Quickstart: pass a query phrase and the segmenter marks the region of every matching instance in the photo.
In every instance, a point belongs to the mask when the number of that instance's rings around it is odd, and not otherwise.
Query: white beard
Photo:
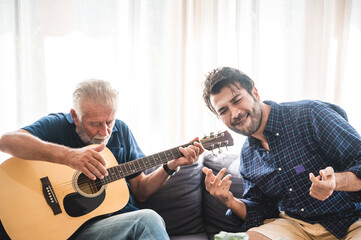
[[[76,131],[81,140],[87,145],[92,144],[100,144],[104,143],[105,145],[107,144],[109,140],[111,135],[107,133],[107,135],[106,136],[102,136],[98,134],[96,135],[91,139],[90,138],[86,133],[84,128],[82,122],[79,122],[79,124],[77,128],[76,126]]]

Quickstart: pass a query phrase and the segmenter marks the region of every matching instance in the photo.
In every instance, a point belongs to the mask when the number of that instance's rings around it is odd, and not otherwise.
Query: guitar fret
[[[107,183],[106,178],[102,179],[101,178],[100,182],[102,186],[106,184]],[[95,190],[95,192],[96,192],[96,191]]]
[[[156,165],[160,164],[159,159],[160,161],[160,157],[159,153],[154,155],[155,157],[154,156],[154,161],[155,165]]]
[[[151,155],[148,159],[149,159],[149,165],[147,167],[153,166],[157,165],[157,159],[158,159],[155,155]]]
[[[176,159],[177,157],[174,155],[173,150],[175,149],[172,149],[171,148],[170,153],[172,157],[172,159]]]
[[[131,161],[131,163],[130,161],[128,165],[130,169],[131,174],[132,173],[136,173],[136,170],[134,168],[134,163],[133,162],[135,161]]]
[[[146,168],[149,166],[152,166],[152,160],[151,155],[150,157],[146,157],[142,158],[143,160],[143,164],[144,162],[143,167]]]
[[[114,170],[113,178],[116,179],[120,179],[122,176],[122,172],[120,168],[118,167],[116,167],[112,170]]]
[[[172,152],[173,156],[175,159],[181,157],[182,155],[178,148],[174,148],[173,150],[172,148]]]
[[[174,158],[171,150],[169,150],[165,152],[166,157],[167,161],[172,160]]]
[[[123,169],[118,165],[116,168],[116,174],[118,177],[122,177],[125,176]]]
[[[104,178],[104,182],[111,182],[114,178],[115,180],[115,174],[116,174],[113,168],[112,168],[108,169],[109,176],[108,174],[108,176]]]
[[[141,169],[141,167],[139,163],[140,162],[136,160],[132,161],[134,162],[134,165],[136,169]]]
[[[151,162],[151,158],[145,158],[146,162],[145,160],[145,167],[148,167],[152,165]]]
[[[148,158],[140,158],[142,159],[138,159],[140,160],[138,161],[142,163],[140,164],[142,168],[142,169],[146,167],[149,163],[149,162]]]
[[[128,161],[126,164],[125,162],[125,165],[127,169],[127,173],[130,174],[132,173],[132,168],[131,170],[130,166]]]
[[[122,166],[121,164],[121,169],[123,173],[123,175],[128,175],[127,168],[126,170],[126,166],[124,163]]]
[[[162,153],[159,153],[159,158],[162,159],[166,159],[166,154],[164,152],[160,152]]]

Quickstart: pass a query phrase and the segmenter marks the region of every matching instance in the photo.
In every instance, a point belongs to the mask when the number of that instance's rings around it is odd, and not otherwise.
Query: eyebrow
[[[235,96],[228,102],[234,103],[232,102],[236,101],[236,99],[242,94],[239,93],[235,94]],[[221,108],[217,110],[217,112],[218,114],[225,109],[225,107],[221,107]]]
[[[238,96],[243,95],[239,93],[236,93],[238,94],[234,94],[236,95],[229,101],[233,103],[236,99]]]

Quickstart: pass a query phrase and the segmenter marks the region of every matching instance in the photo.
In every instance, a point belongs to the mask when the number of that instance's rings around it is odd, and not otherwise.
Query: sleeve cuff
[[[358,192],[345,192],[349,195],[353,202],[360,202],[361,200],[361,191],[356,191]],[[353,173],[359,178],[361,179],[361,171],[359,167],[357,166],[355,166],[347,170]]]

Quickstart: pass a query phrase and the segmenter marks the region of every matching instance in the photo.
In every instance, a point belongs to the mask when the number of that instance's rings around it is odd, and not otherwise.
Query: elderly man
[[[107,146],[120,164],[144,157],[144,155],[127,125],[120,120],[115,118],[117,110],[117,92],[108,82],[100,80],[87,80],[79,83],[73,94],[73,109],[68,113],[51,114],[42,118],[34,123],[15,132],[4,134],[0,140],[0,150],[21,159],[33,159],[63,164],[80,171],[91,179],[102,179],[108,175],[105,159],[100,152]],[[130,187],[130,199],[127,205],[119,212],[100,220],[93,221],[78,232],[76,239],[169,239],[162,218],[152,210],[137,210],[133,205],[133,197],[139,201],[144,201],[152,195],[169,177],[180,166],[194,163],[204,150],[200,143],[195,142],[187,147],[178,149],[184,156],[177,159],[169,161],[152,174],[146,175],[142,172],[134,173],[126,178],[127,183]],[[90,147],[86,146],[90,144],[99,144]]]

